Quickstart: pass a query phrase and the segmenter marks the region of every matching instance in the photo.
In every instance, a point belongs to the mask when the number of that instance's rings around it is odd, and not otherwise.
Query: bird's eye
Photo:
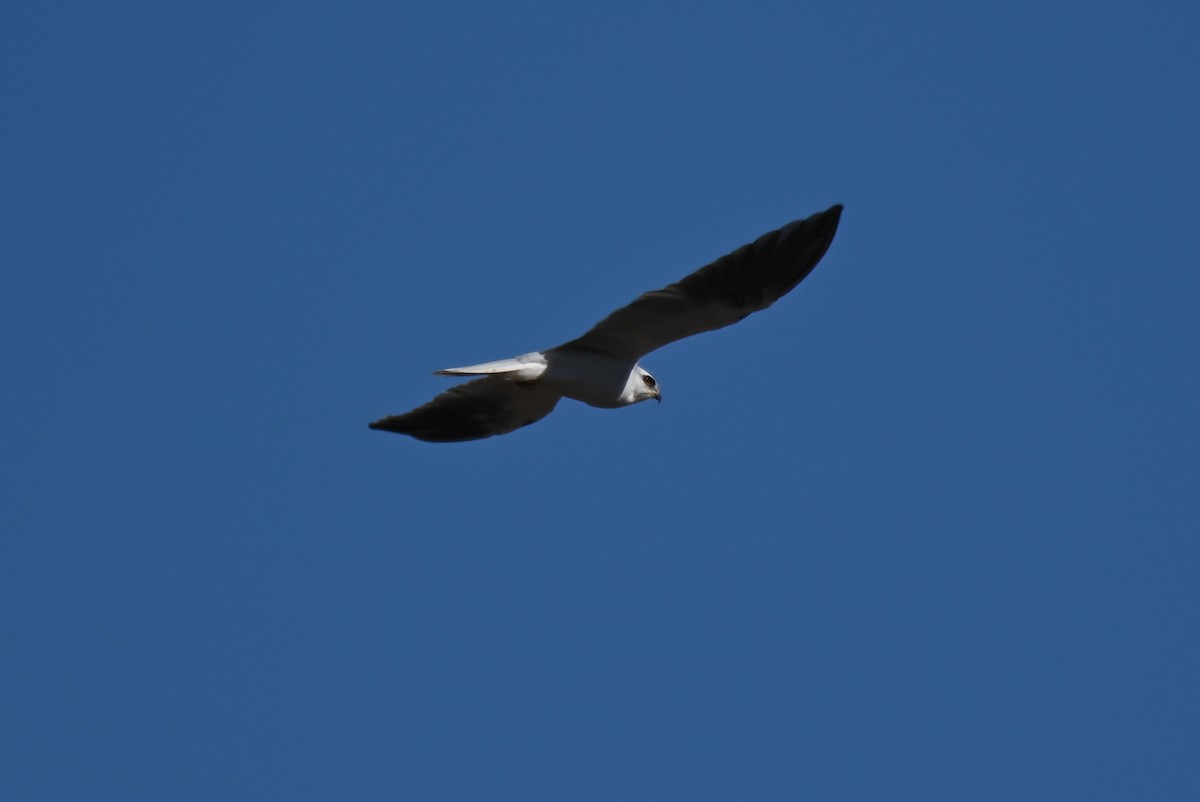
[[[653,389],[656,385],[656,381],[652,376],[648,375],[643,375],[643,381],[646,387]]]

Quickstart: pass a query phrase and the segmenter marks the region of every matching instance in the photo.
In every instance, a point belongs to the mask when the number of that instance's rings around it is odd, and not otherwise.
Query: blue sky
[[[1197,223],[1200,212],[1200,13],[1194,3],[802,4],[10,3],[0,13],[0,85],[3,95],[0,479],[0,799],[242,799],[1195,799],[1200,792],[1200,345]],[[524,353],[574,337],[616,306],[679,277],[771,229],[836,203],[846,204],[839,235],[818,270],[777,306],[730,329],[681,342],[644,360],[663,385],[664,403],[603,412],[567,401],[537,426],[478,443],[433,445],[366,429],[367,421],[414,407],[450,385],[431,370]]]

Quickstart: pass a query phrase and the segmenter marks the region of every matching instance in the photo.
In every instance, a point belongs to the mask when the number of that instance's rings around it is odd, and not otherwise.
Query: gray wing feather
[[[635,359],[679,339],[731,325],[752,313],[767,308],[792,289],[811,272],[827,250],[837,229],[843,206],[837,205],[771,232],[664,288],[645,293],[628,305],[612,313],[582,336],[558,347],[562,349],[584,349],[624,358]]]
[[[538,386],[520,383],[496,377],[486,377],[455,386],[427,403],[405,414],[386,417],[369,424],[369,428],[406,434],[422,440],[437,442],[448,442],[479,439],[507,433],[540,420],[553,410],[561,396]]]

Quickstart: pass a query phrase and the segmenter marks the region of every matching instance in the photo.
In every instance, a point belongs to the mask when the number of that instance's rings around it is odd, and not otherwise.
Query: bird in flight
[[[669,286],[644,294],[606,317],[582,336],[551,349],[486,363],[435,371],[440,375],[481,377],[454,387],[408,413],[385,417],[369,424],[369,428],[405,434],[424,441],[447,442],[474,440],[507,433],[545,418],[565,396],[599,408],[617,408],[650,399],[662,401],[658,381],[639,364],[640,357],[677,340],[730,325],[777,302],[812,271],[832,242],[843,209],[840,204],[766,234]]]

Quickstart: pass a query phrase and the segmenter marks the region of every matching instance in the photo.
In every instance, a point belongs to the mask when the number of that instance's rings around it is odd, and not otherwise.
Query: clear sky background
[[[647,799],[1200,799],[1200,6],[1193,2],[837,3],[12,3],[1,10],[0,296],[0,799],[11,800]],[[844,202],[840,234],[812,277],[768,312],[649,356],[666,400],[608,412],[565,401],[548,419],[509,436],[438,446],[366,429],[367,421],[416,406],[452,384],[431,370],[525,353],[573,338],[609,311],[791,220]]]

